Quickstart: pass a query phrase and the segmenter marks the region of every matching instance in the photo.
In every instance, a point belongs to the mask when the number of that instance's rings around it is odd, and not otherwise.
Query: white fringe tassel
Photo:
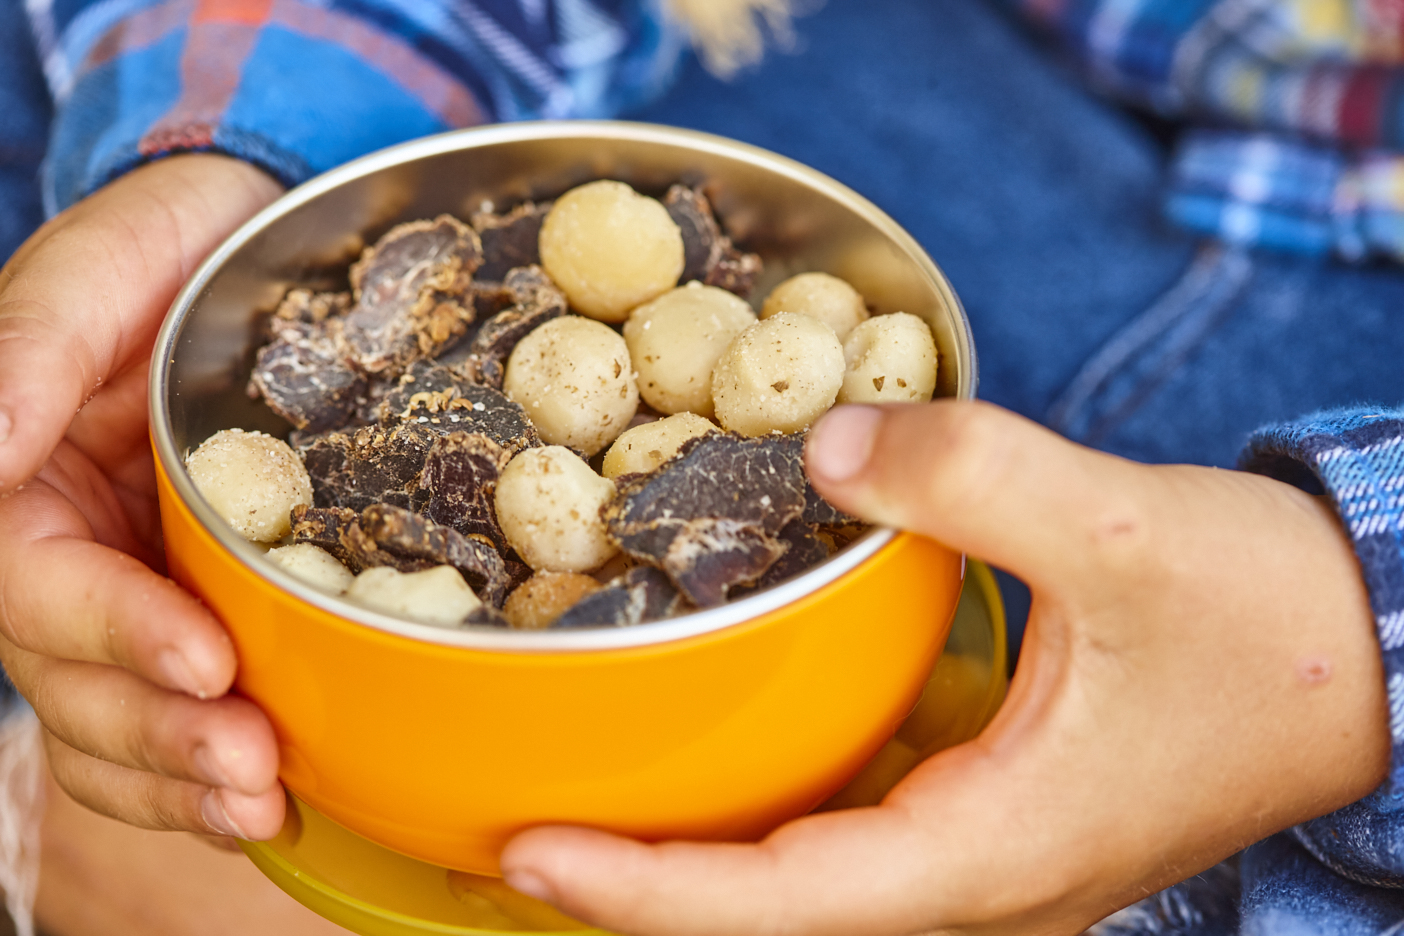
[[[794,40],[792,19],[817,3],[800,0],[665,0],[665,5],[671,16],[685,28],[708,70],[723,78],[730,77],[743,68],[757,63],[764,56],[765,36],[760,24],[762,19],[777,44],[784,48],[792,47]]]
[[[43,754],[39,722],[27,704],[8,714],[0,724],[0,887],[4,893],[6,907],[14,923],[17,936],[35,936],[33,911],[40,871],[41,828],[44,812]]]

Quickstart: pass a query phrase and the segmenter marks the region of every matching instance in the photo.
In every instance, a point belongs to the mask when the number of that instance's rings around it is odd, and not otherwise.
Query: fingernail
[[[505,872],[504,879],[508,886],[525,895],[544,902],[554,903],[555,899],[554,891],[545,879],[533,872],[525,870]]]
[[[218,790],[212,789],[206,793],[201,802],[201,811],[202,817],[209,827],[220,834],[247,840],[248,837],[231,818],[226,810]]]
[[[811,431],[808,442],[806,463],[811,474],[833,481],[845,481],[857,475],[868,464],[884,414],[874,407],[849,405],[831,410]]]
[[[187,658],[177,650],[168,648],[160,651],[157,658],[158,669],[168,684],[188,694],[203,698],[205,694]]]
[[[12,419],[5,410],[0,409],[0,445],[7,441],[11,433],[13,425]]]
[[[213,752],[207,745],[201,744],[196,747],[192,755],[192,761],[197,773],[205,782],[218,787],[233,787],[233,783]]]

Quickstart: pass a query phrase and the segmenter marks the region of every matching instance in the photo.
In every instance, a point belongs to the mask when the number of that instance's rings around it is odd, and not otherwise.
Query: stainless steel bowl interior
[[[893,532],[876,530],[817,568],[791,582],[718,608],[636,628],[524,633],[478,628],[448,630],[396,620],[315,591],[263,559],[204,504],[183,468],[183,455],[219,429],[238,427],[287,437],[288,425],[244,391],[259,338],[259,323],[290,287],[344,288],[348,263],[395,223],[449,212],[465,219],[488,202],[500,208],[527,199],[549,199],[582,182],[603,178],[623,180],[644,193],[661,196],[674,181],[705,183],[726,229],[741,245],[762,255],[767,269],[755,292],[761,298],[779,280],[806,270],[824,270],[850,281],[878,312],[907,311],[931,324],[941,357],[937,396],[972,398],[976,387],[976,361],[965,314],[944,276],[911,237],[869,201],[821,174],[775,154],[710,135],[642,124],[573,121],[513,124],[454,132],[393,147],[335,169],[292,191],[247,223],[208,258],[179,295],[157,341],[151,374],[152,427],[158,454],[177,491],[210,533],[258,574],[315,605],[369,626],[435,642],[498,649],[551,651],[651,644],[719,629],[768,612],[835,580],[887,544]]]

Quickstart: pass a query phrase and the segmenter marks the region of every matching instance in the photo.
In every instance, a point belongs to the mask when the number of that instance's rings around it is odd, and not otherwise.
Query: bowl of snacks
[[[279,738],[282,782],[311,808],[371,841],[431,864],[489,875],[512,834],[543,821],[586,824],[644,838],[753,839],[832,796],[885,744],[915,703],[943,645],[960,592],[964,558],[929,539],[865,525],[825,502],[803,474],[804,432],[833,404],[973,396],[976,363],[965,316],[946,279],[913,239],[875,206],[824,175],[766,151],[700,133],[626,123],[574,122],[493,126],[414,141],[355,161],[291,191],[234,234],[191,276],[158,338],[151,373],[151,421],[169,571],[227,626],[241,662],[235,687],[266,711]]]

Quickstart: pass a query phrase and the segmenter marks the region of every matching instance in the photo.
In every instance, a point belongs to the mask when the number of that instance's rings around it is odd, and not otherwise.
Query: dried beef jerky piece
[[[301,454],[312,480],[315,507],[342,507],[359,511],[374,503],[389,502],[409,507],[426,456],[437,435],[418,423],[405,423],[389,427],[375,426],[359,428],[353,432],[330,433],[316,439]]]
[[[258,350],[249,385],[250,396],[262,396],[269,407],[296,429],[316,433],[339,427],[348,421],[367,386],[366,378],[348,360],[327,322],[288,321],[279,319],[273,340]]]
[[[277,308],[274,314],[274,321],[269,324],[274,331],[281,322],[300,322],[310,324],[320,323],[328,319],[342,316],[350,309],[352,302],[351,294],[346,292],[328,293],[296,288],[288,292]]]
[[[740,251],[730,244],[728,239],[727,247],[718,263],[712,268],[704,281],[705,285],[715,286],[743,297],[749,297],[756,279],[763,270],[763,263],[759,255]]]
[[[576,603],[552,624],[552,628],[570,628],[604,626],[630,626],[671,617],[687,609],[687,602],[665,573],[648,566],[640,566],[608,582],[605,587]]]
[[[483,262],[477,273],[478,278],[485,280],[502,280],[512,268],[540,264],[539,237],[542,224],[551,207],[551,202],[537,204],[527,200],[504,215],[481,213],[473,215],[472,222],[480,237],[483,251]]]
[[[291,511],[293,543],[308,543],[319,547],[333,555],[353,572],[360,572],[360,567],[351,550],[343,540],[344,534],[358,523],[359,513],[353,510],[335,507],[323,508],[299,506]]]
[[[293,512],[293,538],[295,543],[310,543],[328,551],[355,574],[368,568],[388,566],[403,572],[412,572],[432,567],[434,563],[418,559],[401,557],[380,549],[371,537],[366,534],[360,522],[360,513],[342,508],[314,508],[298,507]]]
[[[386,425],[413,422],[431,432],[446,434],[463,431],[478,433],[494,441],[512,455],[523,449],[542,445],[540,436],[522,406],[512,401],[499,391],[470,381],[454,370],[438,366],[432,362],[418,362],[384,395],[376,417]]]
[[[513,305],[484,322],[472,340],[465,358],[457,368],[475,382],[497,389],[502,387],[506,361],[519,341],[540,325],[565,314],[567,307],[565,296],[550,281],[538,267],[526,267],[512,270],[505,283],[517,298]]]
[[[432,521],[452,528],[461,534],[484,536],[504,554],[510,547],[495,516],[494,495],[499,475],[514,453],[481,433],[455,432],[436,441],[427,455],[419,481],[419,488],[428,495],[422,512]]]
[[[722,233],[709,200],[700,190],[681,185],[673,185],[663,200],[665,207],[682,232],[685,255],[684,270],[678,281],[681,285],[694,280],[725,289],[743,297],[749,295],[754,280],[763,267],[759,256],[738,251],[730,239]]]
[[[482,260],[481,245],[475,231],[450,216],[444,214],[431,221],[417,221],[397,226],[387,233],[351,268],[350,277],[357,303],[344,318],[344,340],[360,367],[371,374],[397,370],[422,357],[433,357],[462,335],[474,315],[471,306],[466,309],[451,291],[478,268]]]
[[[838,509],[824,499],[806,479],[805,492],[805,507],[800,518],[804,523],[819,526],[844,526],[861,523],[858,519]]]
[[[776,537],[787,524],[800,516],[804,507],[803,438],[797,435],[750,438],[714,432],[685,443],[678,455],[654,472],[626,481],[602,511],[611,538],[630,554],[663,568],[683,593],[697,606],[706,607],[722,602],[731,587],[753,581],[783,555],[787,546]]]
[[[740,597],[781,583],[802,574],[830,557],[830,548],[814,525],[797,520],[789,523],[779,532],[778,539],[787,545],[784,554],[751,585],[736,589],[728,597]]]
[[[503,559],[491,542],[479,536],[465,536],[452,529],[406,510],[384,504],[367,507],[361,514],[360,526],[380,550],[404,560],[454,566],[483,601],[500,608],[509,589],[510,581]]]

